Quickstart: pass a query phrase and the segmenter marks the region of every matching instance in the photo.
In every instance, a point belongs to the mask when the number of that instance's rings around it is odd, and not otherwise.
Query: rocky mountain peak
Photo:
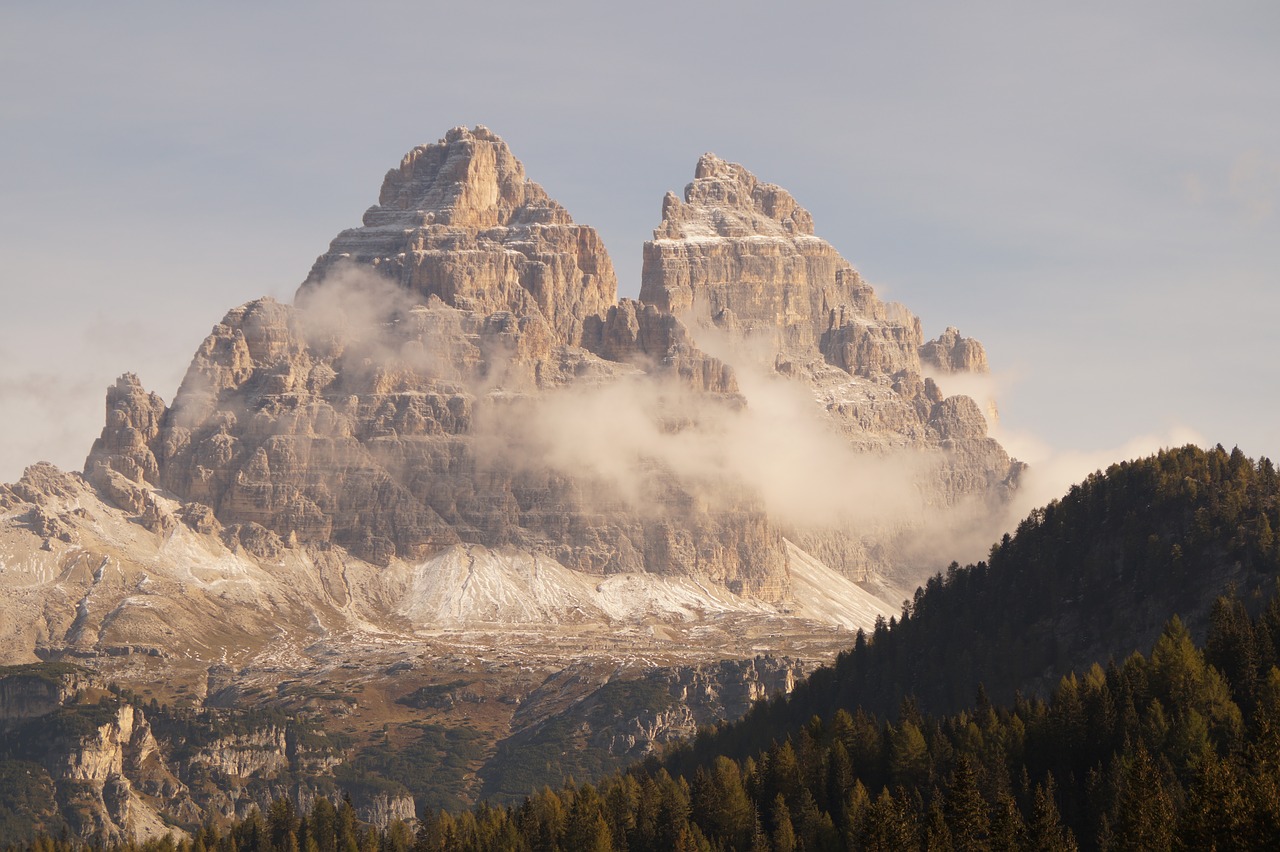
[[[317,261],[299,291],[299,298],[318,288],[342,263],[370,269],[395,282],[424,305],[433,296],[454,307],[486,316],[501,311],[546,321],[559,344],[579,345],[588,317],[601,317],[617,301],[617,282],[612,263],[595,229],[575,223],[569,213],[526,176],[524,167],[501,138],[481,125],[471,129],[456,127],[436,143],[414,147],[384,179],[377,204],[364,214],[362,227],[343,231]]]
[[[388,224],[410,212],[410,219],[426,219],[426,223],[478,228],[505,227],[516,223],[571,224],[572,220],[565,209],[549,198],[543,188],[527,178],[523,166],[502,139],[483,125],[473,128],[455,127],[436,143],[420,145],[405,155],[398,169],[391,169],[385,177],[377,205],[365,213],[364,224],[373,227]]]
[[[812,217],[787,191],[776,185],[762,182],[740,164],[728,162],[711,153],[706,153],[698,160],[693,181],[685,187],[683,205],[672,192],[664,198],[662,224],[654,233],[655,240],[683,240],[714,237],[788,236],[813,234]]]
[[[989,367],[985,348],[977,339],[963,337],[956,327],[947,327],[941,336],[922,345],[920,352],[922,362],[944,373],[964,372],[989,373]]]
[[[696,326],[712,324],[731,338],[748,339],[744,352],[765,354],[763,367],[808,384],[836,426],[858,447],[882,452],[889,447],[910,446],[940,459],[936,480],[927,487],[929,500],[952,506],[977,494],[999,494],[1016,476],[1017,467],[988,433],[980,408],[966,397],[944,398],[935,382],[922,377],[926,363],[942,372],[987,370],[982,345],[952,329],[926,346],[919,319],[902,305],[884,302],[831,244],[815,235],[811,216],[784,188],[761,181],[743,166],[707,153],[700,158],[682,199],[669,192],[663,201],[663,221],[644,248],[641,299]],[[847,568],[853,561],[827,541],[804,537],[801,546]]]
[[[785,600],[791,561],[773,508],[753,487],[723,486],[687,472],[686,446],[706,424],[721,423],[753,404],[729,365],[701,351],[681,316],[696,304],[722,329],[774,343],[766,368],[807,385],[823,417],[858,450],[927,452],[942,473],[923,488],[934,505],[950,505],[963,496],[1000,492],[1010,464],[971,405],[945,402],[936,385],[922,379],[920,323],[907,309],[884,303],[829,243],[814,236],[811,218],[789,193],[712,154],[701,157],[683,199],[668,194],[658,238],[646,244],[642,301],[617,301],[612,265],[593,228],[576,223],[533,182],[499,136],[479,127],[453,129],[436,143],[413,148],[389,174],[363,225],[338,235],[289,306],[264,298],[230,310],[199,348],[170,407],[127,375],[108,392],[106,424],[86,463],[87,480],[107,499],[151,527],[164,528],[152,487],[192,507],[181,516],[252,552],[277,554],[288,544],[323,552],[336,547],[370,564],[422,563],[457,547],[510,548],[592,576],[638,573],[697,577],[761,601]],[[805,537],[837,569],[854,575],[870,562],[843,528],[822,539]],[[938,345],[952,362],[972,363],[974,347],[945,336]]]
[[[708,153],[699,158],[694,179],[685,189],[683,201],[669,193],[663,203],[663,221],[645,247],[641,299],[677,315],[705,314],[720,327],[772,342],[773,351],[786,359],[804,361],[817,356],[851,373],[894,373],[904,369],[919,370],[917,348],[922,342],[918,320],[899,306],[886,305],[831,244],[815,236],[812,217],[783,187],[761,181],[745,168]]]

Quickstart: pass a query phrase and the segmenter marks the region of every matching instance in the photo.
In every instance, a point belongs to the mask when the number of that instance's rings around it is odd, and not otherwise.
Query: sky
[[[1084,472],[1130,454],[1189,440],[1276,458],[1280,446],[1280,5],[1273,2],[973,3],[580,2],[180,4],[176,3],[3,3],[0,20],[0,482],[40,459],[77,471],[102,425],[105,388],[127,370],[170,401],[197,345],[229,308],[266,294],[287,301],[331,239],[375,202],[382,177],[414,145],[438,140],[451,126],[485,124],[504,138],[534,180],[606,241],[625,296],[638,295],[642,244],[659,222],[662,195],[690,181],[698,155],[710,150],[791,191],[826,237],[880,292],[921,316],[927,338],[952,325],[985,343],[999,395],[1001,440],[1032,465],[1068,464]]]

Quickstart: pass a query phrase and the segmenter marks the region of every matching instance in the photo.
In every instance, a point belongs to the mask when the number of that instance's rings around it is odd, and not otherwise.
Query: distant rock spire
[[[969,372],[984,374],[990,372],[984,346],[976,339],[963,337],[956,327],[947,327],[943,334],[937,338],[926,343],[920,349],[921,361],[944,373]]]

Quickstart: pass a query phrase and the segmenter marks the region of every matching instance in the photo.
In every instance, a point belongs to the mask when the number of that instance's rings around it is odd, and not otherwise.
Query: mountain
[[[525,173],[501,139],[482,129],[454,129],[440,144],[418,147],[385,179],[378,203],[317,261],[291,307],[262,300],[231,311],[202,345],[170,407],[126,379],[108,394],[108,424],[85,464],[95,486],[121,496],[131,483],[160,488],[210,508],[222,524],[259,524],[289,544],[338,546],[367,562],[417,561],[458,543],[520,548],[589,574],[700,575],[732,591],[775,602],[788,598],[787,525],[769,513],[775,482],[751,482],[742,457],[694,465],[686,454],[710,452],[724,430],[762,429],[737,373],[725,359],[738,352],[716,339],[726,358],[705,354],[680,319],[702,304],[733,338],[764,336],[770,372],[795,378],[857,449],[881,451],[926,490],[923,506],[902,501],[888,521],[974,495],[998,499],[1019,470],[987,435],[984,417],[968,397],[945,398],[923,374],[922,357],[981,345],[947,338],[924,345],[918,320],[902,308],[884,304],[828,243],[812,236],[812,221],[787,193],[709,155],[702,158],[684,205],[668,196],[656,240],[646,244],[641,302],[617,301],[613,267],[593,229],[573,222]],[[819,555],[845,574],[865,577],[871,566],[854,555],[865,532],[843,530]],[[729,451],[745,454],[761,436],[748,432]],[[800,426],[820,414],[799,410]]]
[[[107,391],[106,422],[79,475],[38,464],[0,492],[0,641],[4,663],[74,662],[137,698],[108,698],[121,737],[168,706],[191,714],[206,740],[251,712],[285,712],[335,737],[334,758],[320,770],[273,758],[244,778],[225,772],[211,785],[258,791],[232,806],[184,776],[181,743],[158,737],[155,755],[192,792],[189,800],[153,795],[148,811],[187,825],[278,790],[287,771],[296,799],[366,783],[391,761],[417,754],[394,793],[433,803],[557,779],[568,766],[612,767],[700,724],[745,711],[748,698],[781,688],[891,612],[935,556],[921,548],[959,526],[994,528],[1021,469],[991,437],[981,407],[967,396],[945,396],[932,376],[987,367],[982,345],[952,329],[926,343],[916,316],[883,301],[827,243],[814,235],[811,217],[787,192],[706,154],[682,200],[668,194],[654,240],[645,244],[641,300],[618,299],[612,264],[597,234],[548,197],[496,135],[479,126],[414,149],[386,176],[377,202],[318,259],[290,305],[263,298],[231,310],[203,341],[169,404],[126,374]],[[157,824],[118,804],[151,782],[111,760],[91,784],[88,827],[106,837],[153,834]],[[532,772],[519,759],[540,747],[550,755],[570,722],[591,731]],[[60,758],[29,754],[66,801]],[[43,716],[95,714],[72,696]],[[596,712],[624,696],[620,714]]]

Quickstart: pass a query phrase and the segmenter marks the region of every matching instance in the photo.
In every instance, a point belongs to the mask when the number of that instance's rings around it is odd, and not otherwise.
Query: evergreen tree
[[[1052,775],[1048,775],[1044,784],[1036,785],[1033,798],[1032,817],[1028,826],[1026,836],[1027,840],[1026,849],[1030,852],[1076,852],[1077,846],[1070,831],[1062,826],[1059,812],[1055,799],[1055,787]]]
[[[778,794],[775,798],[771,812],[771,821],[773,825],[772,838],[772,845],[775,852],[793,852],[796,848],[796,837],[786,802],[782,795]]]
[[[987,805],[979,789],[977,775],[970,757],[962,754],[958,757],[949,784],[945,805],[943,809],[952,844],[957,852],[982,852],[989,849],[990,826]]]
[[[1113,836],[1111,849],[1149,852],[1171,849],[1175,822],[1174,805],[1162,773],[1143,742],[1139,740],[1135,750],[1126,759],[1121,769],[1115,810],[1110,821]]]

